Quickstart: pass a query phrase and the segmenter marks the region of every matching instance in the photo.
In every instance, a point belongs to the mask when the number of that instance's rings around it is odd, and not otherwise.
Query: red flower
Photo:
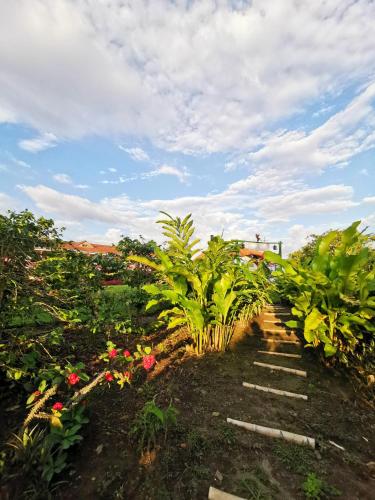
[[[131,354],[129,350],[125,350],[124,352],[124,356],[127,357],[131,357]]]
[[[36,398],[37,397],[41,395],[41,391],[37,390],[33,392],[33,394]]]
[[[108,354],[110,358],[114,358],[116,357],[118,353],[116,349],[112,349]]]
[[[105,379],[109,382],[113,381],[113,376],[110,372],[106,372],[105,375]]]
[[[131,378],[131,372],[127,371],[124,372],[124,377],[129,381]]]
[[[61,402],[57,402],[53,405],[52,409],[58,411],[62,410],[63,408],[63,404]]]
[[[143,366],[147,371],[151,369],[155,363],[156,362],[155,357],[154,355],[147,355],[143,357]]]
[[[80,379],[80,378],[76,373],[72,373],[68,376],[67,381],[67,383],[70,385],[74,385],[78,383]]]

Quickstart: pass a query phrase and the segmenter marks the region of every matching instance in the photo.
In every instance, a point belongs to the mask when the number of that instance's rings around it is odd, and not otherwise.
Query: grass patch
[[[315,457],[313,451],[304,446],[300,446],[295,444],[289,444],[281,442],[274,447],[273,451],[276,456],[279,460],[289,471],[300,474],[306,474],[311,471],[314,465],[315,461]]]

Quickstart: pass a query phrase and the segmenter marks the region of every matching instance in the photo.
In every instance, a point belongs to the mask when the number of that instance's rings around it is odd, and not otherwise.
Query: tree
[[[10,210],[6,215],[0,215],[0,325],[3,325],[8,314],[22,299],[31,297],[35,288],[35,280],[34,271],[36,262],[42,259],[43,254],[56,248],[60,242],[61,233],[54,225],[54,221],[43,217],[37,218],[27,209],[19,213]]]
[[[157,246],[156,242],[152,240],[148,241],[144,240],[140,235],[140,239],[133,239],[125,235],[119,242],[117,246],[121,253],[126,263],[129,256],[135,255],[145,257],[151,260],[155,260],[155,249]],[[153,272],[150,267],[141,263],[133,263],[124,267],[123,278],[125,283],[131,286],[138,287],[153,280]]]

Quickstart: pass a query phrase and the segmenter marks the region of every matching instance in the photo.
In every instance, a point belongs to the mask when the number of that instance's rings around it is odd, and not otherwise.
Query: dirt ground
[[[156,368],[147,382],[120,391],[114,387],[95,397],[90,422],[83,445],[77,448],[72,469],[65,477],[66,482],[54,495],[61,500],[125,499],[129,500],[206,499],[210,485],[247,499],[296,499],[305,498],[301,485],[312,471],[324,482],[325,498],[336,497],[351,500],[375,499],[375,483],[366,464],[375,460],[375,417],[373,409],[364,403],[349,381],[341,374],[323,367],[311,353],[302,351],[302,359],[279,358],[256,352],[266,344],[257,337],[248,335],[231,351],[221,354],[210,354],[201,358],[193,357],[186,351],[183,335],[178,332],[165,343]],[[153,396],[159,406],[166,407],[171,401],[178,411],[178,426],[169,432],[147,464],[142,465],[141,455],[129,431],[137,411]],[[316,450],[255,434],[226,423],[227,417],[315,437],[318,443]],[[256,391],[242,387],[243,381],[309,395],[308,402]],[[307,370],[308,376],[304,378],[252,365],[254,360]],[[297,352],[298,346],[285,346],[284,351]],[[328,442],[332,441],[346,450],[336,447]]]

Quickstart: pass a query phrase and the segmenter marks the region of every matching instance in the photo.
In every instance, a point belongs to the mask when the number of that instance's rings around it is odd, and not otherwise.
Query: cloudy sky
[[[69,239],[116,242],[121,235],[158,237],[156,221],[160,209],[180,216],[192,211],[201,237],[224,232],[225,237],[253,239],[256,232],[266,239],[283,240],[288,250],[301,246],[307,234],[347,225],[358,218],[375,231],[375,3],[369,0],[305,0],[227,0],[171,1],[163,0],[0,0],[0,211],[29,208],[37,214],[53,217]]]

